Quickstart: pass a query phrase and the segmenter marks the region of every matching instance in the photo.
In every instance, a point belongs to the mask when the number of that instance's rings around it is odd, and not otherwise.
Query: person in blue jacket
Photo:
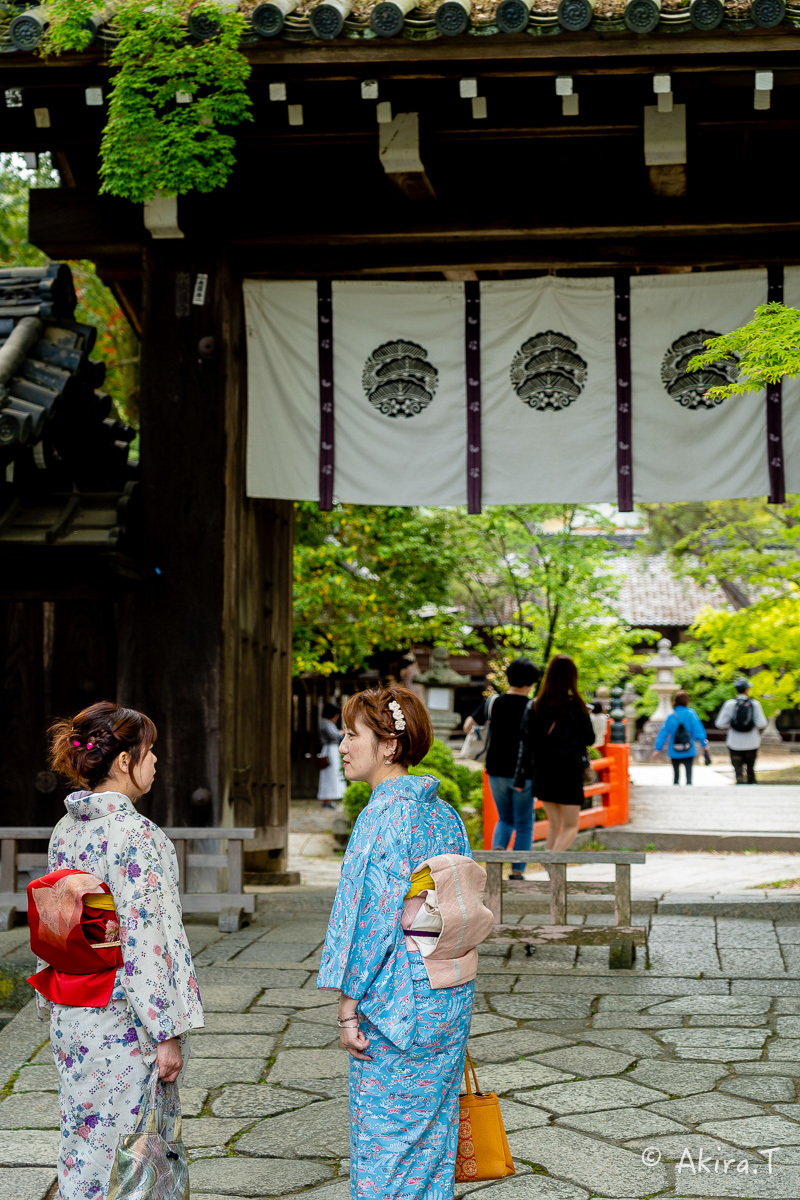
[[[657,758],[666,743],[667,753],[673,765],[673,784],[678,785],[680,781],[680,763],[684,764],[686,784],[691,786],[696,742],[705,748],[708,744],[706,732],[695,710],[689,706],[689,696],[685,690],[678,690],[673,699],[673,710],[657,735],[653,758]]]

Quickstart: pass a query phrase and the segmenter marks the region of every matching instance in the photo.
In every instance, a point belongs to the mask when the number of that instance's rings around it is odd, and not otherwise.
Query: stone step
[[[729,831],[715,827],[684,830],[636,822],[623,825],[583,831],[576,840],[576,846],[593,841],[600,841],[608,850],[695,851],[719,851],[738,852],[755,850],[800,853],[800,833],[789,830],[739,830]]]

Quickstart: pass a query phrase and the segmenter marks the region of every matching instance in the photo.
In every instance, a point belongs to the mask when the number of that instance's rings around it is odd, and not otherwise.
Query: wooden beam
[[[709,219],[676,215],[670,220],[655,218],[652,222],[634,221],[626,222],[622,211],[613,220],[569,223],[554,221],[543,213],[539,221],[531,224],[499,221],[472,225],[459,223],[451,226],[432,223],[404,228],[364,229],[360,232],[331,227],[324,232],[267,234],[255,244],[241,234],[231,242],[235,246],[267,245],[318,248],[329,246],[355,247],[406,246],[411,243],[421,246],[467,243],[474,245],[540,241],[545,242],[562,239],[602,239],[622,235],[632,239],[653,236],[676,238],[779,235],[800,232],[800,216],[792,215],[783,220]]]
[[[109,282],[110,287],[135,334],[141,339],[142,333],[141,289],[138,285],[131,289],[124,280],[114,279]],[[132,293],[136,294],[136,301]]]
[[[253,68],[253,83],[275,78],[277,68],[285,78],[323,79],[328,81],[370,78],[379,67],[381,78],[438,78],[462,75],[465,65],[479,65],[483,79],[495,73],[527,75],[553,73],[554,64],[580,65],[580,71],[600,74],[652,72],[660,59],[668,70],[729,71],[733,63],[757,65],[784,58],[789,66],[796,64],[798,32],[787,26],[770,30],[754,29],[742,34],[724,31],[645,36],[622,32],[609,37],[591,30],[580,33],[563,32],[552,38],[531,38],[503,34],[479,38],[466,37],[432,42],[413,42],[403,38],[362,41],[340,38],[327,43],[292,45],[281,40],[262,41],[245,49]],[[4,87],[75,89],[107,85],[106,51],[92,48],[78,54],[65,54],[43,60],[40,56],[19,54],[3,57],[0,64]]]
[[[426,66],[436,76],[459,73],[463,64],[480,64],[482,76],[496,63],[528,73],[529,65],[543,60],[573,63],[577,60],[601,60],[604,73],[617,60],[662,58],[671,65],[681,59],[702,57],[708,63],[717,56],[741,58],[749,56],[755,61],[774,54],[797,55],[797,34],[789,28],[771,30],[752,30],[744,37],[722,31],[711,35],[692,32],[674,36],[647,37],[626,33],[605,37],[594,31],[574,34],[563,32],[557,37],[532,39],[516,36],[495,35],[491,37],[451,39],[444,50],[441,42],[414,42],[398,39],[381,42],[337,39],[329,43],[294,47],[281,43],[259,43],[247,52],[255,68],[298,67],[304,71],[325,66],[325,78],[332,79],[331,69],[351,68],[360,78],[362,65],[372,71],[379,65],[382,78],[395,72],[406,76]]]
[[[83,257],[82,248],[90,244],[95,255],[140,258],[143,246],[149,239],[143,224],[141,207],[115,197],[102,196],[83,188],[34,188],[30,191],[29,214],[29,239],[53,258]]]
[[[429,247],[409,243],[357,253],[350,247],[332,247],[328,253],[319,248],[306,255],[297,247],[289,247],[283,255],[275,248],[243,247],[232,256],[233,265],[241,276],[272,278],[367,278],[384,275],[442,274],[449,269],[473,270],[482,275],[497,271],[534,272],[548,270],[570,271],[587,270],[602,273],[622,267],[658,269],[665,265],[704,268],[800,263],[800,244],[788,249],[786,235],[778,233],[766,238],[733,236],[714,240],[701,236],[665,239],[663,235],[631,238],[619,233],[603,238],[565,238],[515,246],[504,243],[459,244]]]
[[[56,151],[54,155],[56,164],[63,186],[67,188],[76,188],[76,183],[68,155],[62,151]]]
[[[435,193],[420,156],[419,143],[419,114],[415,112],[401,112],[396,115],[391,123],[379,125],[379,156],[381,164],[388,177],[407,199],[418,200],[435,200]]]
[[[437,205],[424,209],[427,219],[421,220],[408,208],[388,210],[376,216],[366,213],[354,219],[351,207],[327,212],[324,224],[309,231],[304,212],[272,229],[241,215],[237,224],[231,222],[240,198],[235,193],[215,198],[186,197],[181,221],[193,231],[229,222],[230,244],[234,247],[303,247],[323,250],[332,246],[381,248],[417,244],[437,247],[464,242],[473,245],[577,239],[602,239],[623,235],[631,240],[644,237],[701,238],[780,236],[800,232],[800,213],[772,202],[760,212],[740,203],[735,197],[718,199],[712,212],[704,202],[692,201],[676,209],[654,199],[643,218],[641,203],[627,204],[623,198],[609,207],[595,206],[588,221],[583,204],[575,206],[572,220],[567,201],[557,209],[533,206],[521,221],[513,215],[473,214],[462,208],[451,223],[440,219]],[[56,238],[69,250],[68,257],[78,257],[80,248],[92,249],[100,257],[114,260],[105,240],[115,232],[114,224],[120,217],[118,262],[139,262],[144,235],[140,214],[132,215],[133,206],[82,190],[34,189],[31,193],[30,237],[49,252]],[[138,270],[111,265],[103,267],[104,278],[135,278]],[[126,241],[136,231],[142,240]],[[445,263],[443,270],[460,269]]]
[[[543,864],[548,867],[552,864],[571,864],[575,865],[633,863],[642,864],[646,862],[646,854],[642,851],[582,851],[578,850],[557,852],[543,850],[511,851],[475,849],[473,853],[475,860],[482,863],[502,863],[514,861]]]
[[[529,945],[606,945],[613,941],[625,939],[643,947],[646,943],[646,932],[642,926],[606,926],[544,925],[523,927],[501,924],[486,940],[485,944],[496,945],[524,944]]]

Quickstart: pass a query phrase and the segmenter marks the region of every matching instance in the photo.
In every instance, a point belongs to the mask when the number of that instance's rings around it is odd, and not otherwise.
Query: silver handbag
[[[482,726],[477,725],[468,732],[462,745],[455,757],[459,759],[465,759],[483,762],[487,753],[491,730],[491,713],[497,696],[493,695],[488,699],[487,710],[487,722]]]
[[[158,1078],[158,1068],[155,1064],[148,1090],[145,1094],[135,1132],[120,1136],[106,1200],[137,1200],[146,1195],[148,1200],[189,1200],[189,1177],[187,1156],[181,1137],[181,1121],[179,1091],[176,1083],[164,1084]]]

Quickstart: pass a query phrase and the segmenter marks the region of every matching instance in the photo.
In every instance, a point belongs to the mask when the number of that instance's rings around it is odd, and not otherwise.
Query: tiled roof
[[[97,334],[95,327],[73,320],[76,298],[69,266],[55,263],[43,268],[0,268],[0,466],[0,542],[5,550],[23,551],[36,546],[93,548],[102,551],[117,545],[135,490],[132,466],[128,464],[128,452],[136,431],[113,416],[111,397],[100,389],[105,373],[104,363],[90,358]]]
[[[704,589],[691,580],[678,576],[669,568],[665,555],[657,555],[643,560],[635,557],[625,557],[612,561],[612,568],[622,579],[618,605],[620,613],[627,622],[634,627],[662,626],[689,626],[703,607],[722,608],[728,606],[724,594],[718,589]]]
[[[615,607],[625,622],[636,628],[666,627],[673,626],[688,627],[703,607],[722,608],[727,606],[726,598],[720,589],[704,589],[692,581],[676,575],[670,568],[664,555],[655,555],[644,559],[634,556],[621,556],[610,559],[607,564],[609,573],[622,583]],[[510,624],[516,619],[516,604],[511,596],[496,598],[490,616],[468,608],[467,619],[476,627],[498,624]]]
[[[465,35],[485,36],[499,33],[550,37],[565,32],[595,31],[605,33],[621,32],[673,34],[687,29],[740,31],[781,26],[800,28],[800,0],[689,0],[423,0],[417,8],[408,0],[321,0],[240,0],[238,7],[249,20],[245,42],[254,44],[275,38],[296,42],[331,40],[338,37],[360,39],[401,37],[421,41]],[[46,27],[41,5],[27,10],[23,8],[11,22],[0,25],[0,52],[31,52],[41,43]],[[186,36],[198,40],[216,33],[215,21],[207,12],[190,18]],[[104,26],[95,16],[95,45],[114,44],[117,39],[112,20]]]

